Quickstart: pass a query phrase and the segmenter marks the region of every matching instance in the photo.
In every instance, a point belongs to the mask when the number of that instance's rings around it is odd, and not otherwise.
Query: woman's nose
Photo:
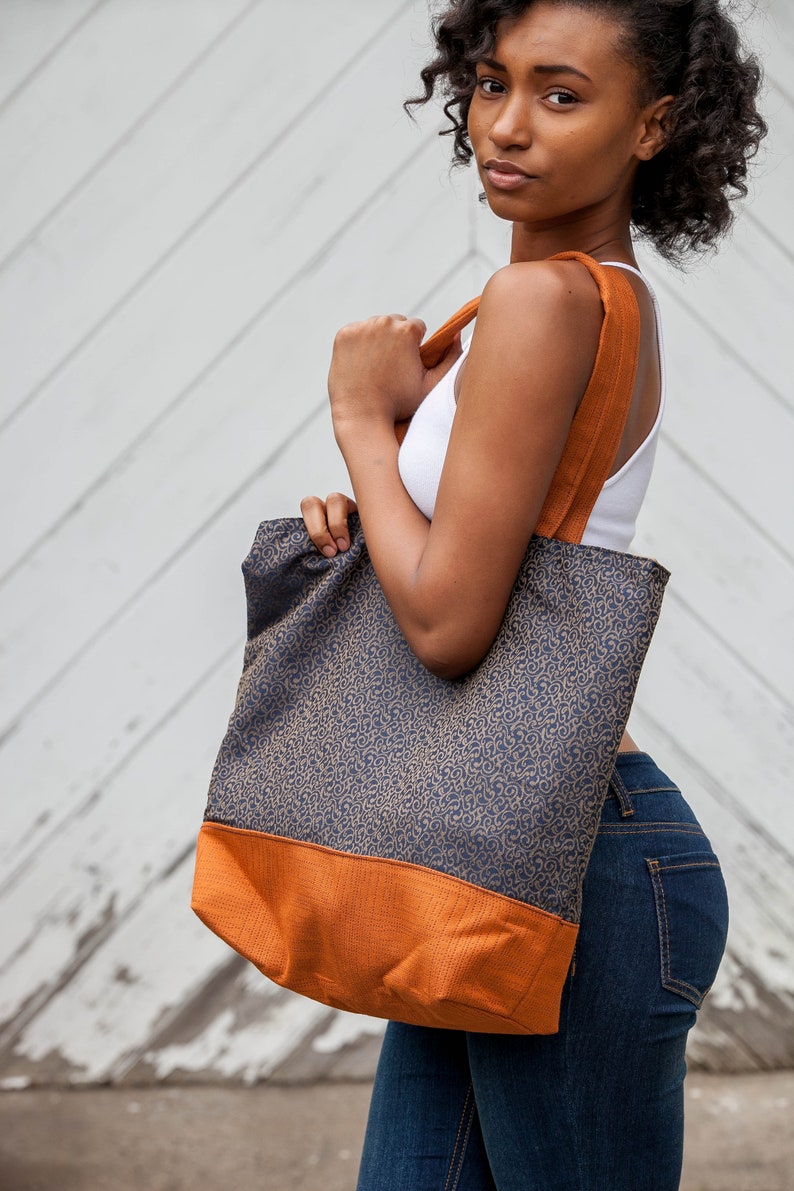
[[[513,95],[506,98],[490,130],[490,138],[495,146],[504,149],[512,147],[526,148],[532,143],[532,135],[529,106],[525,101],[521,101],[518,96]]]

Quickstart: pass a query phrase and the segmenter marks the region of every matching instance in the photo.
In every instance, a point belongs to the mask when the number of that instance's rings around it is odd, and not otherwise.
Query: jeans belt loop
[[[613,773],[610,782],[610,788],[618,801],[620,809],[620,813],[622,817],[629,817],[635,814],[635,809],[632,802],[630,793],[616,767]]]

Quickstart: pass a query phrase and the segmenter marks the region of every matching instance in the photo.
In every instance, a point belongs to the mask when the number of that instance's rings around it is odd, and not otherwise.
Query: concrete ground
[[[353,1191],[370,1089],[367,1084],[322,1084],[305,1087],[262,1085],[250,1089],[222,1087],[7,1092],[0,1094],[0,1188],[4,1191],[300,1191]],[[686,1163],[682,1191],[794,1191],[794,1072],[744,1076],[691,1076],[688,1080]],[[636,1191],[654,1191],[652,1181]]]

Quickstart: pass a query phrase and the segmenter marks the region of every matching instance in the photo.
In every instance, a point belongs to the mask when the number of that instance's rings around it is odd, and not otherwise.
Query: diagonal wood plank
[[[202,727],[212,720],[222,725],[240,666],[240,650],[233,650],[208,674],[205,681],[163,722],[117,777],[108,782],[102,798],[68,821],[45,848],[49,871],[45,882],[29,868],[4,895],[3,902],[16,921],[9,920],[3,934],[3,961],[0,967],[0,1023],[18,1028],[20,1009],[26,1017],[77,971],[96,947],[135,907],[139,898],[159,882],[187,853],[201,817],[201,791],[207,784],[217,745]],[[110,829],[108,814],[113,816],[120,831]],[[22,925],[23,918],[36,925],[32,932]],[[29,996],[19,999],[26,985]],[[106,815],[100,808],[100,801],[108,808]]]
[[[319,98],[345,66],[355,46],[361,54],[372,37],[392,18],[400,0],[355,5],[343,23],[334,7],[314,0],[295,0],[289,5],[261,4],[243,10],[183,76],[164,99],[56,211],[0,273],[0,353],[6,361],[3,389],[8,408],[16,408],[42,385],[184,239],[234,187],[244,185],[247,174],[285,134],[285,122],[274,118],[293,84],[293,56],[269,52],[272,45],[288,45],[297,25],[314,29],[300,56],[302,77],[311,81],[297,109],[291,113],[290,126],[311,121]],[[19,351],[35,322],[35,351]]]
[[[794,350],[789,332],[791,299],[794,292],[794,260],[765,234],[754,218],[740,218],[733,232],[729,248],[711,261],[702,262],[686,276],[655,263],[648,269],[652,280],[661,282],[663,276],[669,288],[674,288],[689,310],[700,315],[728,344],[740,344],[743,361],[794,418],[794,400],[790,380],[794,366]]]
[[[760,0],[755,4],[750,4],[745,9],[745,18],[740,25],[744,41],[759,55],[766,77],[788,94],[790,98],[794,98],[794,90],[791,85],[792,69],[794,62],[794,25],[791,7],[787,0]]]
[[[666,280],[654,276],[662,305],[668,356],[671,399],[665,413],[665,431],[682,454],[752,521],[757,533],[770,537],[786,556],[791,557],[792,490],[785,461],[794,447],[794,419],[745,363],[742,342],[729,342],[702,319],[698,306],[689,306],[680,288],[672,289]],[[751,412],[751,435],[748,440],[748,418]],[[763,442],[763,452],[755,448]],[[790,303],[794,294],[784,300]]]
[[[794,254],[794,234],[788,216],[788,207],[794,179],[794,98],[787,98],[778,86],[770,82],[764,102],[764,114],[769,126],[769,137],[762,147],[748,198],[747,213],[761,233],[773,239],[790,260]]]
[[[753,525],[680,453],[668,436],[663,437],[653,476],[641,516],[633,549],[662,559],[673,574],[674,585],[694,608],[708,609],[710,629],[728,651],[741,657],[754,674],[783,701],[794,701],[794,678],[789,660],[794,654],[794,562],[771,543],[758,536]],[[764,608],[763,618],[758,616],[758,608]]]
[[[52,526],[54,509],[68,509],[108,475],[114,460],[210,370],[317,254],[324,253],[354,216],[374,201],[390,173],[396,178],[422,144],[420,135],[399,115],[389,136],[384,135],[382,109],[402,94],[402,67],[393,50],[393,37],[409,35],[408,17],[399,28],[375,43],[332,88],[312,122],[313,153],[307,155],[304,128],[290,128],[274,150],[134,295],[0,436],[0,499],[13,500],[17,514],[8,528],[9,558],[15,558]],[[54,440],[69,446],[48,458],[48,485],[44,488],[25,461],[37,458],[42,444]],[[370,94],[372,104],[356,104],[355,95]],[[278,177],[290,177],[290,187],[273,185]],[[340,122],[340,111],[351,110],[350,117]]]
[[[742,659],[726,651],[712,633],[707,611],[693,608],[672,580],[665,598],[665,608],[644,668],[637,694],[637,706],[653,709],[653,714],[693,757],[700,754],[714,781],[723,789],[725,801],[748,827],[760,821],[756,807],[747,801],[747,790],[763,789],[764,821],[777,824],[768,842],[794,858],[794,837],[791,830],[789,785],[794,756],[794,720],[790,704],[780,699],[744,665]]]
[[[15,93],[30,83],[34,75],[44,69],[50,59],[82,26],[106,0],[36,0],[35,4],[27,0],[3,0],[0,10],[0,107],[10,102]]]
[[[0,155],[6,171],[0,239],[0,260],[4,260],[73,189],[145,114],[157,105],[182,72],[205,50],[252,0],[229,0],[221,6],[213,0],[193,0],[187,22],[181,5],[150,0],[136,0],[136,4],[115,0],[99,7],[93,15],[30,82],[0,116]]]

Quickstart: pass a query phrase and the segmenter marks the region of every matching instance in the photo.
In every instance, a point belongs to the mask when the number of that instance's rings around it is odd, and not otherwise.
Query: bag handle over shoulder
[[[554,476],[535,531],[539,535],[572,542],[580,542],[590,515],[611,469],[621,440],[633,393],[639,356],[640,316],[635,293],[625,274],[618,269],[605,267],[586,254],[572,251],[558,254],[551,259],[580,261],[590,272],[599,287],[604,313],[597,354],[590,380],[573,420],[563,454]]]
[[[564,451],[554,476],[535,531],[538,535],[573,542],[580,541],[603,484],[608,477],[619,446],[632,398],[639,353],[640,321],[636,296],[628,279],[619,269],[604,266],[583,252],[567,251],[550,258],[554,260],[577,260],[587,268],[599,287],[604,313],[597,354],[590,380],[573,420]],[[425,367],[433,367],[439,362],[459,332],[476,316],[480,298],[475,298],[466,304],[421,345],[420,354]],[[396,427],[398,439],[402,442],[408,422],[400,422]]]
[[[476,297],[468,302],[452,316],[434,333],[423,342],[420,347],[420,357],[425,368],[435,367],[440,361],[456,337],[475,317],[480,303],[480,298]]]

